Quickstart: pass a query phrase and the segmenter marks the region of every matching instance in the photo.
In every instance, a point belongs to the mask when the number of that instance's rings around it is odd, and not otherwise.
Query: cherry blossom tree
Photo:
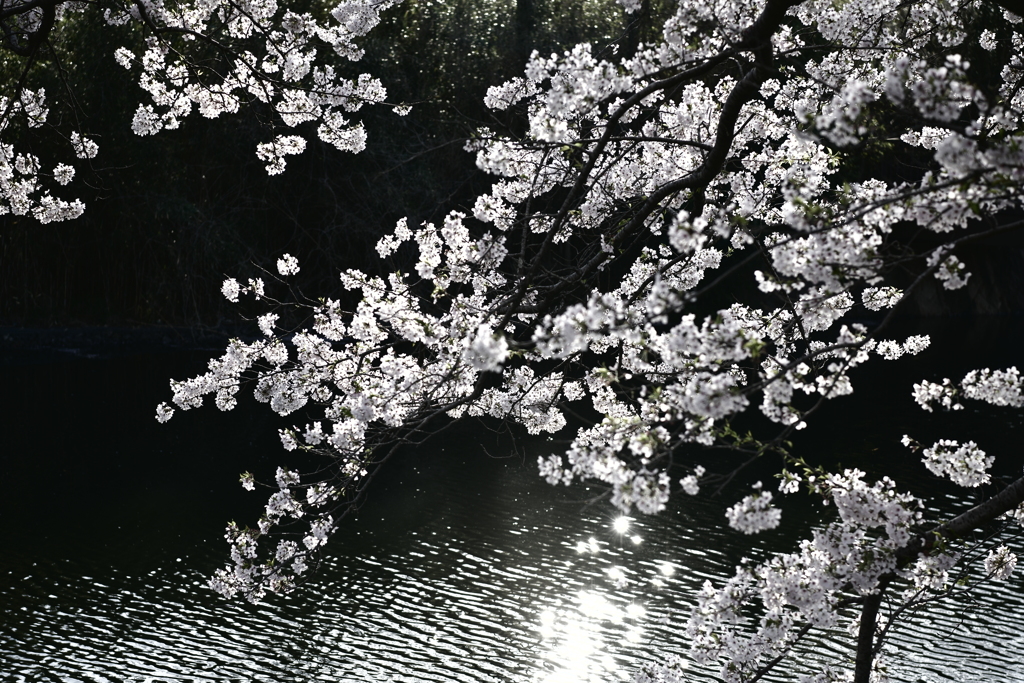
[[[255,601],[292,588],[312,572],[332,532],[365,495],[375,473],[397,450],[466,417],[483,417],[516,423],[532,434],[565,430],[567,409],[594,419],[576,432],[568,450],[539,458],[540,475],[551,483],[600,482],[617,508],[657,514],[672,494],[699,495],[713,486],[732,498],[722,522],[749,535],[778,526],[786,498],[802,490],[820,498],[833,515],[794,550],[739,569],[722,585],[705,584],[685,625],[695,661],[716,667],[726,681],[754,681],[787,664],[795,646],[815,632],[846,627],[855,645],[850,661],[835,660],[801,681],[885,681],[882,643],[910,610],[951,593],[964,571],[995,581],[1009,577],[1017,558],[997,540],[978,548],[963,541],[971,530],[1005,516],[1020,522],[1024,479],[1018,479],[955,519],[932,519],[921,501],[887,476],[872,482],[859,470],[832,471],[786,445],[829,401],[854,394],[855,369],[926,351],[929,337],[890,338],[890,322],[915,291],[935,279],[948,291],[964,287],[971,275],[956,253],[964,245],[1019,228],[1024,167],[1024,25],[1016,3],[985,0],[682,0],[666,20],[660,40],[620,52],[584,44],[557,55],[532,54],[521,76],[489,90],[486,105],[523,124],[519,136],[482,127],[466,147],[496,182],[469,210],[452,210],[440,224],[399,225],[377,245],[387,275],[351,270],[341,273],[342,292],[312,301],[290,293],[301,272],[299,259],[285,254],[267,279],[225,280],[223,296],[266,306],[249,341],[238,339],[197,378],[172,382],[172,401],[156,408],[160,422],[213,396],[218,409],[231,410],[243,386],[295,425],[280,432],[283,448],[320,454],[326,465],[314,474],[280,468],[273,483],[242,474],[243,487],[271,486],[265,514],[254,527],[228,526],[231,562],[210,581],[215,590]],[[132,127],[142,136],[178,126],[192,112],[218,117],[250,101],[271,108],[283,128],[307,128],[341,149],[357,152],[365,144],[361,127],[350,118],[363,104],[384,102],[384,87],[370,76],[344,78],[317,59],[322,45],[353,61],[360,56],[357,41],[396,0],[342,2],[327,18],[285,10],[273,2],[144,2],[107,7],[106,22],[141,27],[145,42],[116,52],[151,99],[140,104]],[[977,369],[958,381],[922,382],[911,389],[923,410],[956,409],[963,400],[1017,408],[1024,404],[1019,373],[1014,369]],[[82,206],[48,195],[39,159],[3,145],[2,206],[46,221],[72,217]],[[7,48],[29,61],[80,5],[35,1],[11,4],[0,12]],[[929,445],[904,437],[930,471],[967,488],[990,484],[993,456],[952,434]],[[728,448],[776,465],[780,484],[736,492],[729,470],[693,460],[695,448]],[[3,102],[3,127],[47,123],[46,92],[23,88]],[[306,144],[300,131],[269,138],[255,150],[275,174]],[[681,681],[680,662],[670,660],[635,675],[638,681]],[[90,159],[98,149],[85,133],[69,133],[69,155]],[[751,413],[762,416],[762,433],[742,434],[735,422]],[[58,184],[74,174],[64,163],[50,174]],[[639,0],[622,0],[627,13],[640,9]],[[735,303],[715,303],[727,287]]]

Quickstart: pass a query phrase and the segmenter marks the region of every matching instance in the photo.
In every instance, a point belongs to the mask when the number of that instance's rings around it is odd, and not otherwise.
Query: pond
[[[678,497],[663,516],[623,519],[586,487],[554,488],[539,480],[534,460],[560,446],[543,438],[512,441],[477,424],[457,428],[402,456],[383,473],[365,507],[338,532],[321,573],[294,594],[255,605],[224,601],[205,586],[206,577],[227,558],[222,528],[228,519],[253,523],[265,500],[237,485],[238,473],[247,469],[267,479],[286,458],[263,406],[246,406],[225,415],[208,406],[159,426],[152,417],[155,404],[167,398],[167,379],[199,372],[210,352],[71,353],[5,354],[0,515],[0,681],[368,681],[567,682],[628,680],[637,667],[665,652],[686,654],[682,629],[696,588],[730,575],[748,539],[724,528],[723,510],[741,495],[739,486],[718,496]],[[897,440],[908,431],[923,440],[941,427],[949,438],[974,439],[996,457],[1000,474],[1019,473],[1022,418],[1014,412],[926,415],[912,406],[910,382],[940,373],[932,359],[896,363],[857,387],[860,410],[852,413],[853,399],[818,415],[796,446],[813,461],[895,471],[899,481],[946,511],[969,504],[971,495],[935,482]],[[1024,681],[1022,580],[980,587],[972,603],[954,602],[921,612],[892,641],[896,681]],[[933,355],[955,359],[949,377],[977,364],[1003,367],[1020,362],[1020,321],[1006,320],[944,326],[949,339]],[[822,511],[809,503],[784,515],[782,527],[757,539],[759,551],[790,549]],[[694,453],[709,467],[727,468],[731,460]],[[846,645],[823,638],[814,648],[842,650]],[[692,680],[715,680],[711,673],[693,668]]]

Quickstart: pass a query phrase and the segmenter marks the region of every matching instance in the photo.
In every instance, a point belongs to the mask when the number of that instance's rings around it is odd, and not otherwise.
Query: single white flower
[[[54,170],[54,179],[61,185],[67,185],[74,178],[75,170],[72,166],[65,164],[58,164]]]
[[[222,284],[221,292],[227,300],[233,303],[237,303],[239,298],[240,288],[239,283],[233,278],[227,278]]]
[[[175,411],[165,402],[158,405],[156,409],[156,418],[159,423],[165,423],[171,419]]]
[[[986,573],[996,580],[1006,580],[1012,574],[1017,562],[1017,557],[1006,545],[1001,545],[989,553],[984,562],[985,569]]]
[[[297,274],[300,270],[297,259],[289,254],[285,253],[277,262],[277,269],[281,276],[289,276]]]

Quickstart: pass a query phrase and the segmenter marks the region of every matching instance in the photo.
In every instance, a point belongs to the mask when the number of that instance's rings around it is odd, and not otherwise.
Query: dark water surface
[[[153,418],[155,404],[168,398],[167,379],[197,375],[210,352],[130,353],[9,353],[3,355],[0,448],[0,681],[552,681],[612,681],[624,679],[659,652],[686,653],[682,630],[696,588],[729,575],[749,540],[724,528],[723,509],[745,493],[745,484],[716,497],[678,498],[666,515],[633,519],[624,534],[611,528],[617,515],[607,502],[586,505],[594,491],[549,487],[536,474],[535,457],[560,447],[541,438],[513,444],[478,425],[453,430],[398,460],[382,477],[365,508],[333,539],[328,566],[297,593],[256,606],[223,600],[204,586],[206,578],[226,557],[222,526],[229,518],[252,524],[266,500],[241,490],[236,476],[246,469],[267,480],[289,457],[277,444],[278,421],[262,405],[220,414],[213,406],[179,415],[162,427]],[[1021,364],[1021,323],[1006,320],[946,326],[951,338],[927,357],[891,364],[858,385],[855,396],[822,412],[796,445],[809,461],[895,472],[898,481],[947,510],[969,504],[971,494],[932,482],[922,464],[897,443],[900,435],[973,439],[997,459],[997,472],[1013,476],[1024,463],[1020,448],[1024,420],[1017,410],[928,415],[912,407],[910,383],[942,376],[933,358],[950,358],[955,367],[943,373],[958,380],[969,367]],[[1024,592],[1020,573],[1007,582],[980,588],[973,604],[952,601],[916,616],[893,640],[894,678],[901,681],[1024,681]],[[756,538],[760,551],[790,549],[821,511],[809,505],[784,513],[781,529]],[[722,456],[693,455],[711,469],[728,469],[732,461]],[[842,639],[817,640],[816,651],[845,651]],[[714,678],[694,668],[693,680]]]

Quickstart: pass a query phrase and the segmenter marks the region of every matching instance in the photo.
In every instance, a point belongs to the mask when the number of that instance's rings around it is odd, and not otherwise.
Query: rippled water
[[[587,505],[593,491],[548,487],[535,475],[534,456],[559,446],[540,440],[522,442],[512,458],[512,445],[479,427],[453,432],[404,456],[385,475],[357,519],[347,522],[331,546],[330,560],[316,579],[295,594],[257,606],[222,600],[204,586],[205,577],[224,560],[223,521],[254,519],[262,501],[237,487],[238,470],[269,473],[285,457],[272,438],[277,425],[259,411],[226,415],[195,412],[160,429],[150,415],[168,377],[192,372],[202,355],[185,354],[8,365],[4,378],[18,395],[5,402],[0,576],[0,681],[119,681],[615,681],[664,652],[686,653],[682,627],[693,593],[704,581],[730,575],[747,540],[721,526],[730,495],[677,500],[665,515],[633,519],[628,529],[613,529],[616,514],[605,501]],[[1022,581],[1017,578],[976,591],[974,603],[945,603],[915,617],[893,640],[894,673],[899,681],[1024,681]],[[967,504],[960,493],[930,484],[922,466],[893,443],[901,432],[940,425],[1005,449],[1004,471],[1018,470],[1020,421],[1014,414],[926,417],[907,412],[905,377],[890,376],[896,391],[883,386],[866,414],[823,417],[828,427],[810,429],[799,447],[847,465],[895,467],[918,492],[931,491],[946,510]],[[781,529],[758,540],[764,550],[790,548],[817,509],[808,508],[785,515]],[[806,663],[825,650],[843,651],[843,640],[824,638],[801,657]],[[693,680],[714,678],[694,669]],[[908,378],[927,368],[907,368]]]

